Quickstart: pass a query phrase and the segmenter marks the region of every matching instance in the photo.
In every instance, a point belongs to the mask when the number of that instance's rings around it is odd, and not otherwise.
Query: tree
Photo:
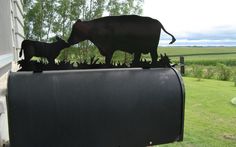
[[[49,36],[53,27],[53,22],[55,21],[53,21],[55,17],[56,6],[55,4],[56,0],[51,0],[51,2],[49,2],[45,3],[45,9],[44,7],[45,12],[44,17],[45,18],[44,21],[45,25],[46,37],[46,41],[48,41],[50,36]]]
[[[143,0],[125,0],[127,1],[121,0],[49,0],[23,0],[24,5],[24,13],[25,11],[24,20],[24,29],[26,36],[26,38],[31,39],[41,40],[48,41],[50,37],[56,34],[60,35],[64,38],[68,37],[69,33],[70,33],[70,29],[72,25],[77,19],[88,20],[101,17],[105,14],[113,15],[130,14],[141,14],[142,10],[142,6]]]
[[[135,14],[139,15],[142,14],[142,5],[144,1],[145,0],[125,0],[127,1],[121,0],[108,0],[107,6],[106,7],[108,12],[110,16],[113,15],[122,15]]]
[[[54,6],[53,2],[56,0],[52,0],[50,3],[44,0],[24,0],[23,3],[25,15],[24,16],[24,29],[26,36],[27,39],[30,39],[47,41],[48,38],[51,30],[53,17],[54,15]]]
[[[23,0],[24,6],[23,4],[24,16],[24,29],[25,37],[27,38],[31,38],[32,33],[31,29],[32,31],[32,25],[30,25],[33,13],[32,14],[32,9],[33,1],[31,0]]]

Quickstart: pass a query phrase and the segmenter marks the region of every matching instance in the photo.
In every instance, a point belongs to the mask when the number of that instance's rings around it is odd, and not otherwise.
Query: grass
[[[210,66],[208,65],[214,65],[217,63],[221,63],[232,66],[236,66],[236,47],[159,47],[158,49],[158,53],[164,54],[165,53],[171,58],[173,62],[179,62],[179,56],[184,56],[185,58],[185,65],[198,64]],[[148,54],[141,56],[144,58],[151,60],[149,54]]]
[[[160,47],[159,50],[160,53],[165,53],[170,56],[173,61],[178,62],[179,60],[179,56],[185,56],[185,61],[186,65],[197,64],[205,65],[207,66],[212,65],[216,65],[216,63],[222,63],[231,66],[236,66],[236,47],[170,47],[172,48],[164,47]]]
[[[158,49],[160,53],[166,53],[171,56],[187,55],[191,55],[202,54],[202,55],[214,53],[217,54],[215,53],[221,54],[232,53],[236,54],[236,47],[161,47]]]
[[[236,96],[236,89],[233,82],[212,80],[206,80],[206,79],[199,81],[195,78],[184,77],[186,92],[185,117],[185,124],[184,141],[178,143],[163,145],[160,147],[232,147],[236,145],[236,106],[231,103],[231,99]]]

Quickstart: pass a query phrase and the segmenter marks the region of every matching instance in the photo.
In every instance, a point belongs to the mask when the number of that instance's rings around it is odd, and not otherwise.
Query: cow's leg
[[[30,62],[30,61],[32,57],[33,56],[30,56],[28,52],[24,52],[24,59],[26,62]]]
[[[134,54],[134,58],[133,62],[134,64],[138,64],[140,62],[141,52],[135,52]]]
[[[27,47],[29,48],[24,49],[24,54],[25,60],[26,62],[30,62],[31,58],[35,55],[35,48],[32,46]]]
[[[55,64],[55,60],[52,58],[47,58],[48,61],[50,65],[54,65]]]
[[[150,53],[152,60],[152,64],[156,64],[157,62],[158,56],[158,52],[157,51],[159,43],[160,38],[160,31],[162,30],[160,30],[156,33],[159,34],[158,36],[157,34],[155,41],[154,40],[155,44],[153,44],[151,48]]]
[[[158,54],[157,53],[157,49],[155,48],[156,49],[151,49],[150,54],[151,54],[152,62],[153,64],[157,63]]]
[[[24,60],[27,62],[29,62],[31,58],[27,56],[25,56]]]
[[[106,65],[110,65],[111,63],[112,56],[106,56],[105,59],[105,63]]]
[[[111,54],[106,54],[105,57],[105,61],[106,65],[110,65],[111,64],[111,60],[113,55],[113,53],[109,53]]]
[[[152,64],[156,64],[157,63],[158,55],[158,51],[157,53],[159,41],[160,36],[158,37],[157,38],[156,43],[152,45],[151,50],[150,48],[150,53],[152,60]]]
[[[98,47],[99,51],[102,56],[105,56],[105,63],[106,65],[110,65],[111,61],[114,51],[113,51],[108,47],[103,47],[105,48]]]

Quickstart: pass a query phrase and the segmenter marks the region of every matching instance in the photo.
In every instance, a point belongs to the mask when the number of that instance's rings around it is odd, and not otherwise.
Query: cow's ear
[[[81,19],[79,19],[75,22],[82,22]]]

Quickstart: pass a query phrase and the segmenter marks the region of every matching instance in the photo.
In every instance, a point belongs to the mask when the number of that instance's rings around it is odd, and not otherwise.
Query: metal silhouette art
[[[161,55],[159,61],[157,50],[160,38],[161,29],[166,33],[172,37],[170,44],[174,43],[176,40],[174,36],[165,30],[164,26],[157,20],[149,17],[143,17],[135,15],[124,15],[120,16],[112,16],[104,17],[96,19],[89,21],[84,21],[78,20],[74,23],[72,28],[71,33],[68,39],[68,43],[56,36],[57,41],[52,43],[47,43],[29,40],[24,40],[22,43],[22,48],[20,54],[20,58],[23,51],[25,59],[18,62],[21,68],[20,71],[31,71],[54,70],[79,69],[83,69],[110,68],[117,68],[140,67],[146,68],[165,67],[172,67],[171,61],[166,54],[163,56]],[[74,65],[68,62],[62,61],[55,65],[55,59],[59,54],[61,50],[70,46],[71,45],[79,43],[85,40],[90,40],[100,51],[101,55],[105,56],[105,63],[98,63],[99,59],[95,57],[91,57],[92,61],[88,62],[88,61],[77,62],[75,67]],[[118,62],[119,63],[111,63],[112,55],[116,50],[120,50],[134,55],[134,59],[132,63],[128,65]],[[47,58],[49,64],[29,60],[34,56]],[[145,54],[150,53],[152,62],[140,60],[141,53]]]
[[[24,61],[26,62],[30,62],[30,61],[33,56],[40,57],[44,57],[48,59],[49,64],[55,64],[55,58],[58,56],[62,49],[69,47],[70,45],[62,39],[57,36],[56,37],[56,42],[50,43],[41,42],[37,41],[29,40],[25,40],[23,41],[21,46],[21,50],[19,54],[20,58],[22,56],[22,52],[24,52]]]
[[[160,37],[161,29],[166,33],[172,37],[170,44],[174,43],[176,39],[173,35],[166,31],[164,27],[158,20],[147,17],[143,17],[135,15],[124,15],[122,16],[112,16],[104,17],[96,19],[89,21],[81,21],[80,19],[73,25],[72,29],[71,34],[67,42],[72,45],[80,42],[85,40],[89,40],[94,43],[94,44],[100,51],[101,55],[105,56],[105,60],[106,64],[110,64],[112,57],[113,53],[117,50],[119,50],[133,54],[134,54],[134,59],[133,63],[139,63],[142,52],[143,54],[151,53],[152,63],[156,63],[158,58],[157,49],[159,42]]]

